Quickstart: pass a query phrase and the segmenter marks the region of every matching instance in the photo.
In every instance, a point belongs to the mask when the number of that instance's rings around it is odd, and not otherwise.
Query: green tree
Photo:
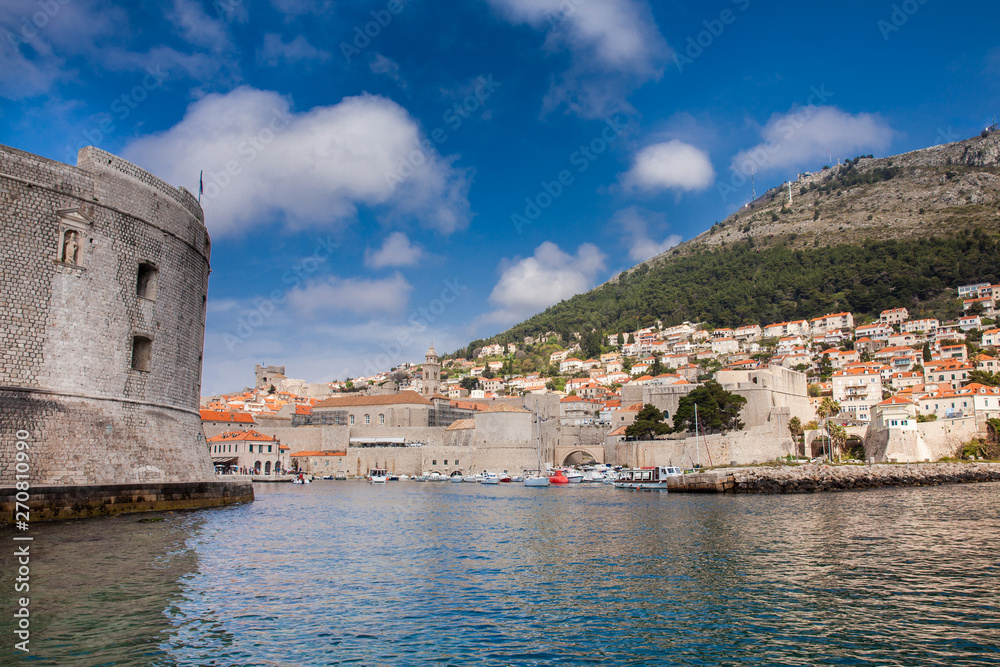
[[[659,354],[654,355],[654,361],[651,365],[647,372],[651,376],[655,377],[664,373],[665,369],[663,365]]]
[[[819,373],[821,380],[826,380],[830,378],[832,374],[832,364],[828,354],[823,354],[819,364]]]
[[[974,370],[969,373],[969,382],[982,384],[984,385],[996,387],[1000,386],[1000,373],[991,373],[987,371],[978,370]]]
[[[789,420],[788,427],[789,431],[793,438],[797,440],[803,434],[804,430],[801,422],[798,417],[793,417]]]
[[[623,334],[619,333],[617,337],[617,343],[619,347],[623,346],[625,344],[625,340]]]
[[[465,377],[460,380],[459,384],[461,388],[471,391],[479,388],[479,382],[478,378],[469,376],[470,377]]]
[[[932,354],[931,347],[929,342],[924,342],[922,349],[922,358],[925,363],[932,360]]]
[[[630,333],[627,340],[627,344],[631,344],[630,345],[635,343],[635,338],[633,333]]]
[[[717,381],[709,380],[679,400],[678,407],[673,420],[675,433],[693,431],[695,426],[695,406],[697,406],[699,431],[706,433],[723,433],[734,430],[741,430],[745,424],[739,420],[739,414],[746,402],[746,398],[725,390]]]
[[[669,433],[671,429],[665,422],[665,417],[661,411],[651,404],[645,404],[637,415],[635,420],[631,425],[627,427],[625,433],[627,436],[645,440],[650,439],[654,439],[656,435],[661,435]]]

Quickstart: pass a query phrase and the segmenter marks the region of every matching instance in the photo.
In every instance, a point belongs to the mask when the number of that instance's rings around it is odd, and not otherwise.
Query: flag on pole
[[[199,196],[198,200],[199,204],[204,190],[203,185],[203,170],[200,171],[199,180]]]

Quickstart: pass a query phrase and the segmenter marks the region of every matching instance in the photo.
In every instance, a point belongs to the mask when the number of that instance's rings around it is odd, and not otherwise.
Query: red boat
[[[567,476],[561,471],[557,471],[549,477],[550,484],[555,484],[559,485],[564,484],[569,484],[569,480]]]

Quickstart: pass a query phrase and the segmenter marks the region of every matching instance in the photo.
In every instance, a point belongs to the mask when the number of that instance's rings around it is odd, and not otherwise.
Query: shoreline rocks
[[[893,487],[935,486],[945,484],[974,483],[1000,481],[1000,463],[975,462],[971,463],[932,463],[843,465],[809,464],[798,466],[776,466],[733,469],[725,472],[717,471],[718,475],[732,478],[726,480],[725,491],[731,493],[762,494],[807,493]]]

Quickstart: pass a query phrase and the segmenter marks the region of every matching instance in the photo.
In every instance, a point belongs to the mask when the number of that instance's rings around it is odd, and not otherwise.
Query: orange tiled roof
[[[274,437],[264,435],[253,429],[240,432],[227,432],[211,438],[206,441],[210,442],[237,441],[251,441],[272,442],[278,440]]]
[[[227,411],[218,411],[203,409],[198,412],[200,413],[202,421],[215,421],[233,423],[246,423],[251,424],[255,423],[252,415],[248,413]]]

